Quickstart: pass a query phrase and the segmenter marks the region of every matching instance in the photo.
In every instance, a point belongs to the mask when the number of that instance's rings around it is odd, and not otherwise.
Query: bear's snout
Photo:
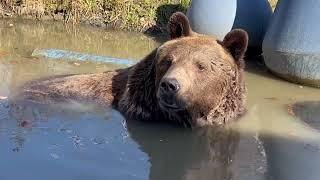
[[[183,103],[178,96],[179,96],[178,93],[181,87],[181,86],[178,80],[174,78],[163,78],[160,83],[160,84],[157,95],[158,100],[161,108],[164,109],[172,111],[185,109],[185,103]]]
[[[178,81],[174,78],[165,78],[167,79],[163,79],[160,84],[160,88],[163,93],[175,93],[179,91],[180,87],[180,85]]]

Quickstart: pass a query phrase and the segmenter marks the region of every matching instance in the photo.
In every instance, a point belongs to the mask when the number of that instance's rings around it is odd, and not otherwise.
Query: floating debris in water
[[[19,124],[21,126],[19,127],[27,128],[31,127],[32,123],[30,121],[24,120]]]
[[[295,114],[293,110],[293,105],[288,105],[287,107],[287,111],[289,115],[294,116],[295,116]]]
[[[13,148],[12,151],[15,152],[19,152],[20,150],[20,148],[16,147],[17,148]]]
[[[65,131],[69,134],[73,132],[72,130],[67,130]]]
[[[279,100],[279,98],[273,97],[267,97],[263,99],[275,101]]]
[[[59,155],[58,155],[54,153],[50,153],[50,156],[55,159],[59,159]]]
[[[9,52],[1,51],[0,49],[0,57],[3,56],[7,55],[8,53]]]
[[[74,147],[78,149],[84,149],[84,144],[82,142],[82,138],[80,136],[76,135],[75,135],[70,137],[68,137],[72,139]]]
[[[106,140],[103,138],[92,138],[91,140],[95,146],[96,145],[106,144]]]
[[[18,61],[14,60],[12,60],[11,59],[10,64],[18,64]]]
[[[59,149],[60,147],[61,146],[57,144],[53,144],[49,146],[48,149],[53,150]]]
[[[290,97],[289,100],[292,101],[296,101],[297,99],[293,97]]]
[[[64,128],[60,128],[59,130],[58,128],[58,132],[67,132],[65,133],[70,134],[74,131],[73,130]]]
[[[4,100],[8,98],[7,97],[1,96],[0,95],[0,100]],[[1,56],[1,51],[0,54]]]
[[[266,168],[262,166],[260,166],[260,167],[256,169],[256,171],[263,174],[267,172]]]

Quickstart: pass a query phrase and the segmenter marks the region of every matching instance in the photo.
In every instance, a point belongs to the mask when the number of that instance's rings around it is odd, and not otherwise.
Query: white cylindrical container
[[[320,16],[320,0],[310,0],[306,1],[298,0],[280,0],[278,3],[274,14],[271,21],[263,43],[263,53],[266,65],[273,73],[289,81],[311,86],[320,87],[320,26],[319,22]]]
[[[200,33],[204,34],[211,35],[220,39],[223,39],[226,34],[232,29],[234,23],[236,12],[237,4],[237,0],[193,0],[188,10],[187,15],[194,31]]]

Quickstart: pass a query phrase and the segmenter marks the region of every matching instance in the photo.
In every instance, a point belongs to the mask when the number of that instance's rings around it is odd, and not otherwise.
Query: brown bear
[[[242,30],[231,30],[222,41],[211,37],[193,32],[187,18],[184,14],[177,12],[171,16],[168,25],[170,40],[154,50],[138,63],[128,68],[96,74],[66,75],[29,82],[23,86],[23,97],[34,101],[47,103],[69,101],[73,100],[80,101],[92,102],[113,107],[118,110],[128,119],[134,119],[151,121],[162,120],[167,120],[191,127],[226,123],[237,118],[245,112],[245,87],[243,75],[244,63],[243,57],[246,51],[248,42],[248,34]]]

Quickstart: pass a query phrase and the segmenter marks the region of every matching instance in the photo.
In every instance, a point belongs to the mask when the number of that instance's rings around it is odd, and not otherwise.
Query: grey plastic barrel
[[[272,9],[268,1],[266,0],[237,0],[237,6],[236,15],[233,27],[233,29],[239,28],[247,31],[249,35],[249,47],[256,48],[260,49],[260,53],[262,51],[261,50],[262,43],[270,21],[272,16]]]
[[[236,14],[237,0],[223,0],[225,1],[217,0],[193,0],[188,10],[187,15],[189,19],[191,26],[195,32],[210,35],[222,39],[232,28]]]
[[[289,81],[311,86],[320,87],[320,10],[320,0],[310,0],[306,1],[298,0],[280,0],[278,3],[271,21],[263,43],[263,53],[266,65],[273,73]]]

